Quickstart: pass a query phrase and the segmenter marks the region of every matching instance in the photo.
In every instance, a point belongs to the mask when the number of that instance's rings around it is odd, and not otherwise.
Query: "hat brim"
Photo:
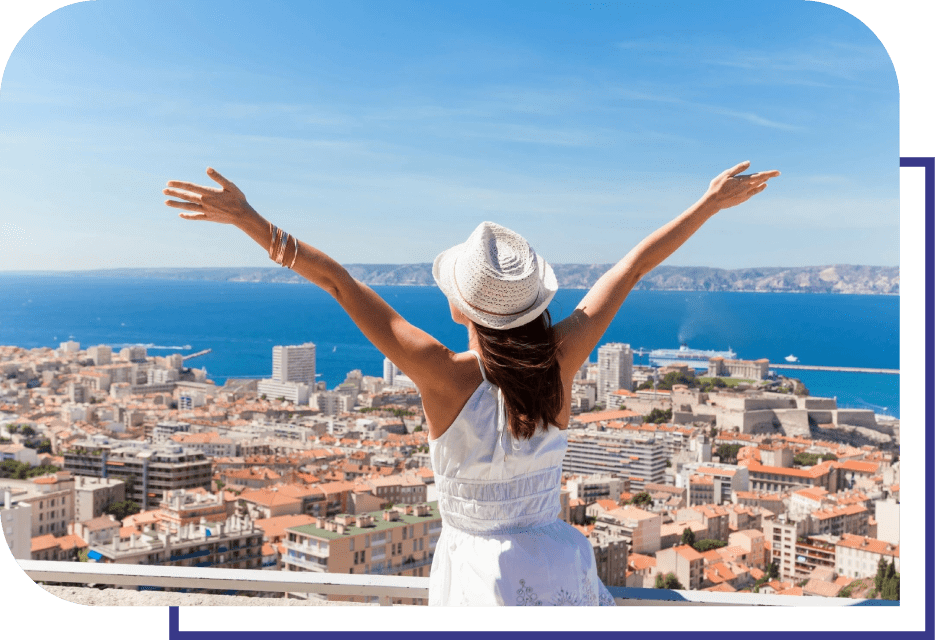
[[[467,247],[467,243],[462,243],[440,253],[434,260],[432,269],[433,277],[446,298],[460,311],[475,323],[493,329],[508,329],[521,326],[535,319],[546,310],[558,289],[555,274],[550,265],[537,253],[536,257],[539,280],[539,288],[536,301],[531,308],[518,314],[504,315],[486,313],[471,306],[460,295],[454,282],[454,265],[457,258]]]

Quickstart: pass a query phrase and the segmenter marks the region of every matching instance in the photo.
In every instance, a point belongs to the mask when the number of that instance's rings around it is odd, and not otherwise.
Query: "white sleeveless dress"
[[[597,576],[593,550],[588,540],[575,528],[559,519],[562,462],[567,446],[567,432],[552,426],[527,440],[513,440],[508,425],[501,391],[488,381],[478,353],[470,351],[477,358],[484,378],[447,431],[429,444],[443,528],[436,546],[430,574],[429,606],[558,605],[614,605],[614,600]]]

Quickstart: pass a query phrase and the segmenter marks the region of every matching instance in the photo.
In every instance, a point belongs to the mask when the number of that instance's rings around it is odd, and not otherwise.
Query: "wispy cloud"
[[[658,93],[637,92],[626,89],[620,89],[617,94],[620,98],[627,100],[663,103],[675,105],[688,109],[726,116],[764,127],[789,131],[805,131],[804,127],[798,125],[782,122],[751,112],[732,109],[710,104],[688,100]]]

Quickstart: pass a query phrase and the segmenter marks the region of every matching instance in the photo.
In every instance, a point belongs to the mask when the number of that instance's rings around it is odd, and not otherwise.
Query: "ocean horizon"
[[[383,355],[368,341],[329,294],[314,286],[294,287],[287,283],[272,283],[112,277],[102,278],[13,274],[0,272],[0,344],[24,347],[55,347],[67,340],[78,340],[83,347],[105,344],[118,349],[128,345],[145,344],[150,355],[212,350],[187,362],[189,366],[206,369],[209,378],[222,385],[228,378],[262,378],[271,376],[271,347],[280,344],[316,343],[316,369],[329,388],[339,385],[350,370],[360,369],[364,375],[382,376]],[[635,291],[631,293],[600,342],[625,342],[635,349],[675,348],[686,342],[691,348],[717,350],[733,349],[741,359],[768,358],[771,363],[786,364],[786,355],[797,356],[798,364],[889,369],[899,369],[899,296],[780,292]],[[801,379],[814,396],[836,397],[840,407],[869,409],[879,414],[899,416],[899,375],[789,370],[781,374]],[[447,301],[436,286],[372,285],[400,314],[456,352],[466,349],[466,329],[451,322]],[[585,289],[559,289],[549,309],[555,323],[569,314],[585,294]],[[647,364],[647,358],[634,355],[634,364]]]

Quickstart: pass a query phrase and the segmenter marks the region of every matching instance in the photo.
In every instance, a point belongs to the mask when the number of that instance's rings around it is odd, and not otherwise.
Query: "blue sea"
[[[317,345],[317,370],[330,389],[343,381],[348,371],[360,368],[365,375],[381,376],[383,356],[371,345],[330,296],[313,285],[24,275],[0,273],[0,344],[26,347],[55,346],[72,338],[84,347],[106,344],[118,349],[131,344],[147,344],[149,355],[186,354],[211,349],[209,354],[189,360],[186,365],[205,369],[217,385],[232,377],[269,377],[272,368],[271,353],[273,345],[313,342]],[[899,297],[890,296],[764,293],[635,291],[629,296],[601,342],[628,342],[634,349],[677,348],[683,342],[696,349],[734,350],[742,359],[766,358],[781,365],[793,353],[801,364],[899,369]],[[878,413],[899,417],[899,376],[889,374],[789,371],[785,374],[801,379],[813,395],[836,397],[840,407],[871,409]],[[436,287],[374,287],[400,314],[456,351],[466,349],[466,330],[451,321],[446,300]],[[555,322],[569,314],[587,292],[583,290],[560,290],[549,309]]]

